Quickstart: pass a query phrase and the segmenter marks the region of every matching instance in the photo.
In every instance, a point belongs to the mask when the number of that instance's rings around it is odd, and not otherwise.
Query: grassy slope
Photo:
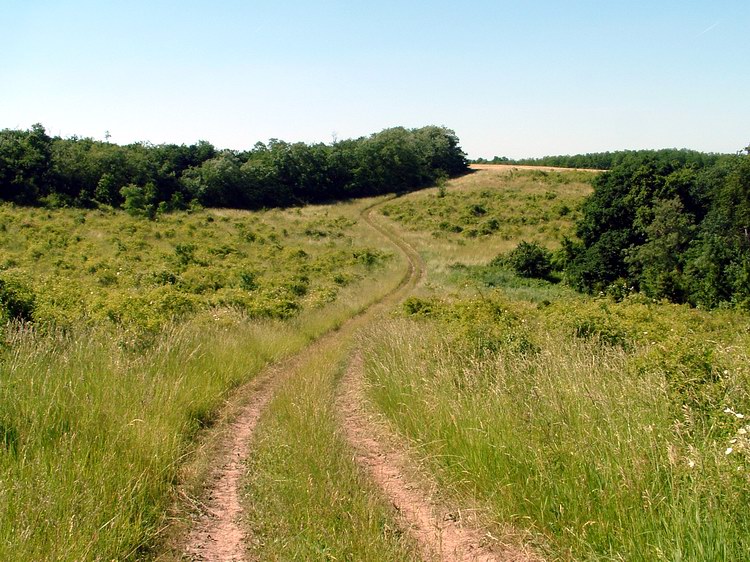
[[[743,513],[750,497],[750,446],[746,414],[750,414],[750,319],[730,311],[706,312],[646,301],[635,295],[621,303],[584,297],[545,282],[523,280],[502,269],[478,266],[523,239],[535,239],[553,248],[572,225],[565,219],[590,189],[585,185],[521,171],[512,176],[481,172],[451,183],[444,194],[432,189],[391,203],[386,212],[427,260],[429,276],[419,298],[411,300],[401,317],[371,330],[364,340],[371,342],[366,361],[372,398],[405,436],[415,442],[447,490],[478,502],[490,521],[532,529],[553,558],[633,560],[741,560],[750,548],[750,525]],[[515,213],[532,205],[531,214],[554,216],[552,209],[564,191],[570,209],[555,229],[513,224]],[[512,232],[507,240],[502,230],[477,236],[463,234],[477,223],[495,217]],[[445,233],[438,225],[445,221],[457,224],[463,231]],[[488,212],[479,217],[465,211],[480,203]],[[532,195],[549,191],[557,194],[534,199]]]
[[[317,342],[306,351],[297,369],[278,391],[259,423],[244,484],[246,513],[252,539],[250,546],[253,559],[272,560],[420,560],[415,542],[395,524],[393,510],[354,461],[352,451],[341,432],[339,414],[336,410],[337,387],[356,343],[356,336],[367,326],[381,322],[385,313],[410,290],[416,272],[410,271],[399,286],[376,306],[346,324],[336,333]]]
[[[35,318],[40,329],[6,325],[0,372],[0,559],[106,560],[142,557],[161,531],[182,464],[192,453],[196,434],[213,419],[231,389],[253,377],[267,362],[290,354],[341,323],[398,281],[402,264],[384,258],[376,249],[383,241],[359,222],[359,204],[257,213],[222,211],[169,215],[153,223],[116,213],[1,208],[3,279],[22,282],[36,294]],[[243,273],[252,273],[253,287],[243,286]]]

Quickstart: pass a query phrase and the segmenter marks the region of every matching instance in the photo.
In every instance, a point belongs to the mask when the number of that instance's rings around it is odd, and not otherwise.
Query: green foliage
[[[404,300],[402,306],[404,313],[410,316],[426,316],[431,314],[434,308],[434,303],[430,300],[412,296],[411,296]]]
[[[534,170],[523,170],[512,174],[507,173],[480,177],[474,174],[451,181],[451,190],[437,190],[424,196],[429,198],[429,205],[420,198],[400,198],[381,207],[383,214],[413,230],[429,231],[433,237],[457,242],[469,239],[481,240],[489,237],[503,243],[514,238],[523,238],[555,247],[565,235],[572,235],[573,225],[584,197],[590,190],[591,172],[569,173],[552,172],[538,175]],[[551,199],[569,210],[562,214],[552,211]]]
[[[21,204],[31,204],[38,203],[39,199],[50,194],[49,183],[52,179],[52,139],[47,135],[43,126],[35,123],[29,131],[10,130],[6,129],[0,131],[0,199]]]
[[[576,227],[581,244],[569,244],[566,249],[566,277],[577,288],[590,292],[609,291],[608,286],[619,279],[650,297],[711,307],[724,303],[745,306],[750,291],[746,282],[750,268],[750,248],[748,198],[750,191],[750,156],[734,156],[697,158],[694,154],[665,152],[632,157],[596,179],[594,193],[583,206],[583,214]]]
[[[311,210],[307,219],[298,219],[296,211],[269,211],[265,212],[223,211],[174,212],[150,222],[121,211],[59,209],[50,211],[0,205],[0,230],[3,318],[14,317],[65,330],[81,323],[113,325],[154,333],[176,319],[185,319],[211,307],[231,306],[251,317],[288,318],[335,300],[341,289],[381,270],[390,258],[384,251],[352,242],[351,235],[365,228],[350,218],[350,210],[328,207],[328,216]],[[308,236],[311,223],[326,234],[323,238]]]
[[[705,212],[713,186],[723,183],[732,165],[724,171],[712,167],[699,173],[679,167],[662,179],[658,168],[643,167],[625,190],[616,182],[594,197],[598,206],[587,211],[586,240],[575,239],[569,226],[558,233],[502,229],[523,214],[556,217],[555,207],[570,196],[566,186],[536,172],[484,170],[452,182],[445,198],[427,192],[411,194],[387,205],[390,219],[428,263],[426,281],[397,317],[364,335],[369,394],[448,495],[474,506],[491,521],[525,531],[550,559],[685,560],[742,559],[749,548],[750,525],[743,512],[750,499],[747,476],[750,465],[750,413],[750,325],[747,314],[734,310],[704,310],[658,301],[637,290],[628,274],[636,269],[651,276],[667,258],[676,272],[683,263],[681,286],[691,290],[698,266],[691,255],[697,230],[711,224],[715,245],[700,244],[705,285],[729,292],[721,262],[733,263],[728,213]],[[509,268],[505,256],[522,240],[532,240],[547,248],[561,245],[552,258],[573,282],[587,281],[603,291],[598,297],[577,293],[562,283],[520,277]],[[502,225],[498,235],[470,239],[435,228],[441,222],[469,226],[468,205],[481,203]],[[624,271],[620,278],[599,277],[599,271]],[[502,215],[493,202],[502,197],[502,206],[515,208]],[[741,261],[727,278],[743,278]],[[597,228],[622,219],[621,229]],[[493,261],[503,243],[508,249]]]
[[[31,289],[18,281],[14,279],[0,278],[0,322],[10,320],[31,321],[33,318],[35,303],[35,296]]]
[[[608,170],[633,161],[640,161],[646,158],[654,158],[679,161],[691,164],[703,165],[716,159],[717,155],[682,149],[665,149],[661,150],[630,150],[572,155],[547,156],[539,158],[512,159],[497,156],[490,160],[480,158],[474,161],[479,164],[508,164],[558,167]]]
[[[258,287],[258,281],[257,276],[254,272],[248,271],[241,271],[240,274],[240,287],[247,291],[255,291]]]
[[[0,199],[26,205],[44,204],[54,208],[67,206],[92,207],[99,205],[121,206],[132,215],[153,218],[159,213],[187,208],[197,211],[197,206],[254,209],[327,201],[417,189],[467,171],[467,163],[454,132],[446,128],[430,126],[418,129],[392,128],[360,139],[335,142],[331,145],[294,143],[272,140],[266,145],[259,143],[251,150],[241,152],[228,150],[218,151],[210,144],[202,141],[191,146],[134,144],[124,146],[73,137],[69,139],[49,138],[41,125],[34,125],[30,131],[0,130]]]
[[[405,438],[417,444],[420,457],[446,489],[472,503],[494,521],[524,528],[547,539],[552,558],[653,560],[658,558],[694,560],[742,558],[749,547],[749,526],[742,507],[750,500],[747,484],[750,455],[746,415],[750,408],[748,388],[750,329],[747,317],[736,313],[703,312],[676,305],[644,303],[628,298],[618,305],[606,300],[559,300],[538,308],[507,300],[499,290],[479,298],[424,298],[409,305],[414,313],[368,331],[366,362],[371,396]],[[424,315],[420,311],[427,302],[431,313]]]
[[[518,246],[509,253],[506,259],[511,268],[519,275],[523,277],[544,279],[548,277],[552,270],[552,252],[536,243],[529,243],[523,240]]]
[[[384,560],[415,561],[421,559],[409,536],[393,528],[393,511],[371,480],[352,460],[351,447],[346,443],[340,428],[340,413],[336,405],[337,382],[343,374],[351,348],[353,328],[349,326],[339,331],[336,339],[317,345],[303,353],[293,375],[285,379],[258,424],[242,493],[252,536],[258,538],[248,545],[253,560],[338,560],[377,561]]]
[[[150,183],[143,187],[132,184],[125,186],[120,189],[120,194],[124,200],[122,205],[123,209],[132,216],[144,216],[151,219],[155,217],[157,208],[154,203],[155,195],[155,189],[154,184]]]
[[[255,376],[264,366],[297,351],[357,313],[398,283],[402,266],[377,247],[381,239],[358,221],[361,206],[351,205],[256,212],[220,210],[169,213],[149,222],[119,210],[42,209],[0,204],[0,315],[2,322],[0,354],[0,483],[0,498],[0,560],[123,560],[152,558],[170,514],[177,484],[185,481],[184,463],[202,452],[195,442],[204,428],[213,424],[232,391]],[[350,534],[364,553],[378,551],[368,543],[377,537],[389,515],[386,509],[379,509],[377,522],[364,525]],[[336,466],[345,465],[353,477],[351,489],[360,494],[362,479],[343,447]],[[355,504],[365,522],[372,496],[342,504],[338,516]],[[304,230],[313,223],[328,234],[322,240],[308,236]]]

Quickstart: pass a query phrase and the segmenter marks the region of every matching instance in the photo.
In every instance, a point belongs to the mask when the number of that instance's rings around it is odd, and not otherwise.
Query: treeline
[[[567,241],[564,246],[566,278],[578,289],[589,292],[602,291],[622,295],[637,290],[653,298],[707,307],[733,305],[750,309],[750,148],[748,154],[726,155],[709,155],[688,151],[668,151],[619,153],[622,158],[614,162],[610,171],[594,179],[594,192],[583,205],[583,215],[577,226],[578,243]]]
[[[251,209],[321,202],[412,190],[467,171],[467,161],[455,133],[447,128],[432,126],[417,129],[393,128],[365,137],[326,144],[289,143],[275,139],[246,151],[220,150],[205,141],[190,145],[136,143],[123,146],[91,139],[50,137],[39,123],[28,130],[0,130],[0,199],[24,205],[93,207],[99,205],[122,207],[133,213],[154,216],[157,212],[184,208],[189,205]]]
[[[663,149],[661,150],[629,150],[571,155],[548,156],[537,158],[513,159],[497,156],[490,160],[479,158],[472,162],[479,164],[503,164],[528,165],[609,170],[617,166],[636,164],[644,159],[671,160],[702,166],[709,165],[722,156],[684,149]]]

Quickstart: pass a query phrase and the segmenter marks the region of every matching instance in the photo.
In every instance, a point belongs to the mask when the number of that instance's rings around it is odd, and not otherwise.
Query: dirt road
[[[416,538],[425,560],[463,561],[474,560],[536,560],[525,553],[504,547],[467,521],[457,519],[454,514],[460,511],[442,505],[429,494],[421,493],[434,485],[427,481],[413,481],[415,472],[408,469],[407,453],[392,445],[396,439],[369,414],[364,402],[362,363],[354,347],[357,332],[407,297],[424,276],[424,264],[416,251],[377,220],[371,207],[363,211],[362,219],[389,240],[407,260],[407,270],[399,283],[379,301],[343,324],[338,330],[330,332],[294,356],[268,369],[251,384],[252,397],[232,423],[226,442],[218,449],[224,453],[216,461],[205,498],[197,502],[202,507],[200,517],[196,519],[182,549],[183,557],[198,562],[242,562],[247,560],[245,544],[250,540],[241,524],[240,482],[258,420],[279,387],[287,378],[302,370],[307,363],[326,349],[335,348],[352,357],[350,367],[343,381],[337,404],[344,433],[355,452],[355,457],[362,469],[378,484],[383,494],[401,513],[401,526]]]

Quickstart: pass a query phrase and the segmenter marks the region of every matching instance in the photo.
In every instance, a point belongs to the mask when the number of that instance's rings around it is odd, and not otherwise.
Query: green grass
[[[120,213],[86,212],[64,210],[52,212],[2,207],[4,267],[0,277],[22,283],[35,294],[34,325],[11,323],[4,325],[0,369],[0,560],[122,560],[147,558],[159,542],[183,467],[196,453],[196,440],[202,429],[212,424],[233,389],[254,377],[266,363],[296,352],[324,333],[336,328],[398,282],[404,265],[379,251],[383,239],[358,222],[361,203],[254,214],[224,211],[169,215],[157,222],[139,221]],[[155,286],[153,272],[174,271],[176,281]],[[303,274],[305,290],[275,289]],[[240,241],[238,224],[251,225],[257,235]],[[291,314],[275,314],[277,303],[295,303]],[[225,256],[208,250],[226,246],[237,248]],[[206,288],[205,279],[222,278],[221,286]],[[116,280],[101,283],[101,271],[111,271]],[[250,281],[237,275],[248,269],[258,274]],[[52,236],[67,237],[68,242],[50,246]],[[107,263],[90,271],[80,262]],[[120,251],[113,240],[119,240],[129,249]]]
[[[0,560],[122,560],[154,557],[186,468],[202,455],[198,442],[234,391],[270,362],[297,352],[328,331],[341,328],[337,338],[312,348],[280,389],[259,423],[243,487],[253,555],[264,560],[416,560],[414,546],[395,526],[391,509],[357,468],[339,428],[333,399],[358,327],[343,323],[397,285],[405,266],[391,247],[359,221],[359,203],[253,213],[219,210],[166,215],[151,223],[111,211],[47,210],[0,207],[0,277],[4,317],[16,310],[9,296],[29,305],[33,324],[5,323],[0,351]],[[483,171],[391,202],[385,208],[388,225],[414,245],[429,265],[426,280],[397,315],[369,327],[362,336],[370,396],[451,495],[479,508],[491,528],[523,527],[551,559],[668,560],[742,560],[750,549],[750,524],[744,514],[750,498],[750,317],[733,311],[705,312],[628,295],[622,302],[578,295],[559,283],[522,279],[490,261],[525,239],[553,249],[574,232],[573,219],[590,187],[585,173]]]
[[[525,231],[505,242],[492,235],[461,241],[459,232],[446,239],[433,237],[431,215],[443,204],[424,193],[411,195],[390,204],[414,211],[410,218],[391,221],[428,261],[427,283],[405,305],[401,316],[368,331],[363,337],[370,397],[414,449],[448,492],[479,507],[490,525],[510,525],[531,531],[550,559],[615,560],[740,560],[750,551],[750,524],[744,514],[750,498],[750,317],[734,311],[709,312],[654,302],[635,294],[621,301],[577,295],[561,284],[522,279],[489,261],[524,239],[535,240],[553,248],[559,240],[547,230],[534,237]],[[471,202],[489,188],[507,193],[519,178],[479,174],[447,187]],[[504,203],[511,207],[529,199],[521,190]]]
[[[333,206],[259,212],[217,210],[161,215],[157,221],[138,219],[121,212],[101,210],[87,211],[64,209],[50,211],[0,206],[0,278],[28,288],[35,296],[33,321],[66,328],[83,322],[113,324],[141,332],[156,332],[168,322],[214,307],[232,307],[254,317],[288,318],[305,309],[320,307],[334,301],[342,288],[363,278],[389,258],[367,243],[375,240],[360,223],[356,204],[342,204]]]
[[[664,305],[607,305],[616,309],[604,314],[596,303],[556,304],[541,309],[518,305],[492,294],[483,300],[431,302],[431,310],[372,329],[365,339],[372,344],[366,362],[373,399],[405,436],[417,443],[444,486],[477,499],[494,521],[528,528],[546,538],[559,557],[636,560],[737,560],[750,549],[750,527],[743,510],[749,500],[750,443],[741,431],[747,422],[724,409],[750,413],[750,321],[728,314],[720,318]],[[648,329],[662,333],[644,335]]]
[[[385,298],[379,305],[341,327],[339,331],[315,343],[302,354],[294,371],[283,384],[264,413],[256,430],[243,487],[247,523],[252,538],[249,546],[253,559],[272,560],[420,560],[416,544],[396,523],[393,509],[354,460],[354,454],[342,432],[340,416],[336,404],[340,381],[356,345],[356,337],[365,326],[380,323],[399,293],[394,293]]]
[[[427,189],[398,199],[383,206],[382,214],[405,227],[412,236],[419,236],[426,250],[440,249],[440,254],[446,258],[464,246],[475,251],[492,244],[496,252],[511,249],[513,242],[522,239],[539,242],[549,246],[556,246],[564,235],[573,235],[573,224],[580,214],[579,209],[584,197],[592,191],[590,182],[594,175],[587,172],[544,172],[533,170],[512,171],[511,170],[476,172],[450,182],[445,190]],[[428,243],[424,236],[432,238]]]
[[[260,422],[247,468],[244,503],[252,538],[251,551],[254,558],[265,560],[419,560],[416,547],[395,524],[393,511],[354,462],[353,453],[340,432],[334,404],[337,383],[346,366],[352,343],[351,332],[334,343],[317,349],[278,393]]]

